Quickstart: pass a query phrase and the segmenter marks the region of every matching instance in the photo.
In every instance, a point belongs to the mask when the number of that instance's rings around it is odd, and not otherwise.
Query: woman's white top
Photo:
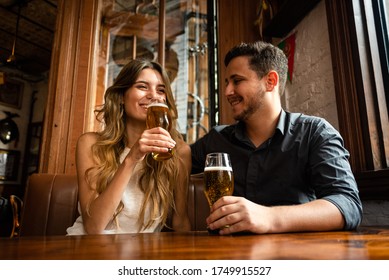
[[[102,232],[106,234],[129,233],[133,233],[138,232],[138,226],[137,222],[140,214],[140,209],[144,198],[144,194],[141,190],[138,184],[139,180],[138,164],[134,170],[133,174],[122,196],[122,200],[124,207],[117,217],[119,226],[117,226],[115,222],[110,222],[106,229]],[[82,235],[87,234],[84,229],[83,222],[81,214],[72,226],[67,229],[67,235]],[[160,220],[156,220],[149,228],[141,232],[156,232],[161,230],[161,225]],[[120,157],[120,162],[122,162],[130,150],[129,148],[125,148],[123,152]],[[146,210],[145,221],[149,218],[150,213]],[[81,213],[80,208],[78,213]]]

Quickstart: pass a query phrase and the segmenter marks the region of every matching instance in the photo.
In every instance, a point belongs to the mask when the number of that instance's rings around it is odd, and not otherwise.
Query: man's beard
[[[243,111],[239,114],[233,117],[237,121],[245,121],[249,119],[249,117],[250,117],[262,107],[262,102],[265,92],[263,92],[259,91],[258,94],[251,98],[247,103],[248,104],[247,108],[243,109]]]
[[[234,119],[237,121],[244,121],[248,119],[256,110],[253,105],[250,104],[247,108],[242,111],[239,115],[234,116]]]

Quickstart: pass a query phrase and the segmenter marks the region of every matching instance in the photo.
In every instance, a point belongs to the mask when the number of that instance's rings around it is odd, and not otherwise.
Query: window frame
[[[384,90],[385,88],[386,102],[386,107],[389,108],[389,32],[388,28],[389,18],[389,7],[385,7],[385,2],[382,0],[378,0],[376,1],[372,1],[372,10],[374,17],[376,29],[377,37],[377,42],[379,47],[379,51],[380,61],[382,71]]]
[[[346,148],[350,151],[350,163],[356,178],[362,199],[389,199],[389,170],[388,166],[389,156],[389,141],[388,137],[389,130],[387,105],[383,80],[383,75],[380,58],[376,51],[378,47],[376,33],[374,27],[377,23],[370,1],[364,0],[341,1],[331,0],[326,0],[327,15],[336,94],[339,119],[339,129],[344,139]]]

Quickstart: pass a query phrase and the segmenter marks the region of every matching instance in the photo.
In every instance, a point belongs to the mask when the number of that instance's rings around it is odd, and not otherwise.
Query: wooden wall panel
[[[92,69],[95,37],[97,6],[98,0],[87,0],[83,1],[71,0],[60,0],[58,9],[57,30],[53,49],[48,98],[44,123],[39,173],[75,173],[75,150],[78,137],[83,133],[85,126],[89,123],[90,113],[94,107],[90,85],[90,80],[93,76]]]
[[[68,148],[65,164],[65,173],[76,173],[75,158],[77,140],[82,133],[90,129],[86,129],[90,123],[93,116],[93,111],[95,107],[95,90],[93,86],[95,84],[94,79],[95,75],[93,71],[94,69],[94,62],[97,61],[95,55],[95,43],[98,38],[97,27],[98,9],[96,0],[90,1],[81,1],[83,4],[80,12],[79,41],[77,49],[77,62],[76,66],[74,94],[71,106],[71,117],[74,121],[70,124],[68,142],[67,144]]]
[[[48,92],[48,97],[45,115],[42,139],[42,145],[39,168],[39,172],[64,172],[65,161],[67,153],[67,141],[70,127],[69,124],[72,120],[70,115],[72,95],[74,86],[75,51],[77,47],[77,43],[80,6],[80,2],[76,1],[69,1],[59,0],[58,6],[57,26],[53,49]]]
[[[219,95],[220,107],[219,105],[220,124],[229,124],[234,122],[231,112],[230,106],[224,96],[225,75],[224,58],[225,55],[231,47],[241,42],[253,42],[259,39],[259,31],[255,25],[257,5],[258,5],[259,1],[251,0],[244,0],[240,1],[232,0],[218,0],[218,48],[219,90]]]

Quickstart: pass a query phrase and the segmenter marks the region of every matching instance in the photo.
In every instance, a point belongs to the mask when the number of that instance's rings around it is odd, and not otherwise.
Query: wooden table
[[[325,260],[348,259],[360,260],[367,259],[389,259],[389,228],[363,227],[356,231],[348,232],[334,232],[300,233],[253,235],[238,235],[226,236],[210,235],[206,232],[197,232],[175,233],[170,232],[114,235],[68,236],[24,237],[16,239],[0,239],[0,259],[25,260],[35,259],[39,260],[104,259],[118,260],[122,259],[151,260],[172,260],[185,259],[189,260],[224,259],[239,259],[243,260],[258,259],[304,259]]]

